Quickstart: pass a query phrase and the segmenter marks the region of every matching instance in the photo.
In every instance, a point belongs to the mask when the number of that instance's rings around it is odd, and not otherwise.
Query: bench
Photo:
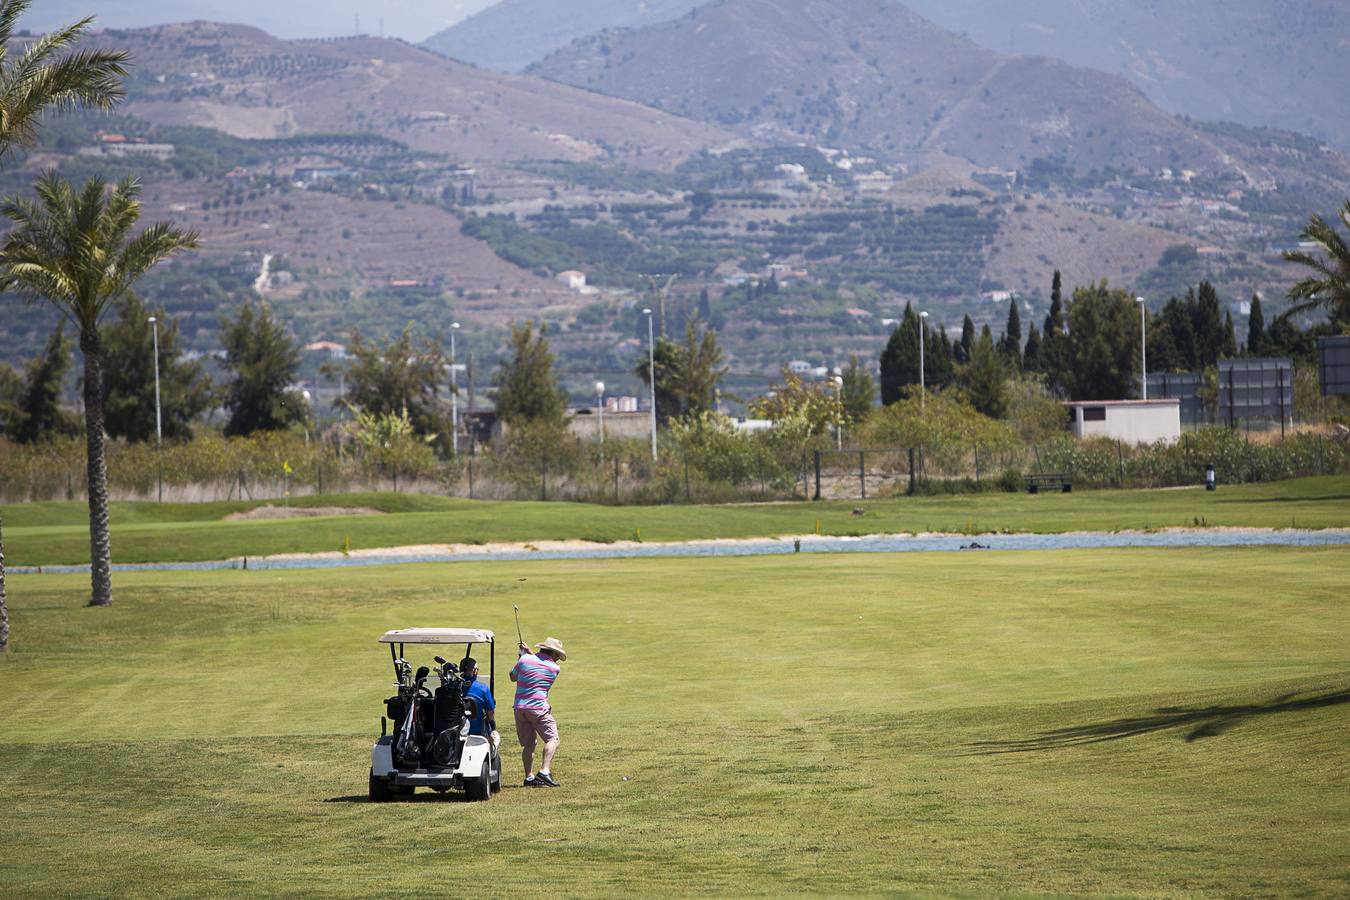
[[[1034,474],[1025,476],[1027,489],[1030,494],[1038,494],[1042,488],[1046,489],[1057,490],[1063,493],[1072,493],[1072,480],[1070,476],[1062,474]]]

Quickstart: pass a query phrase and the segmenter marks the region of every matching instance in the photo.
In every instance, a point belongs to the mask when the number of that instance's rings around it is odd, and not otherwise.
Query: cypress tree
[[[1024,369],[1029,372],[1044,372],[1043,366],[1042,351],[1043,347],[1040,333],[1033,321],[1029,328],[1023,359]]]
[[[962,335],[960,341],[955,350],[956,361],[965,364],[970,361],[976,336],[975,326],[967,313],[963,319]]]
[[[1052,282],[1051,305],[1044,323],[1040,352],[1041,370],[1046,374],[1048,386],[1053,390],[1062,391],[1066,382],[1064,370],[1064,363],[1066,356],[1064,333],[1065,323],[1061,273],[1055,269]]]
[[[881,377],[881,393],[883,406],[898,401],[904,395],[906,386],[918,384],[920,363],[919,354],[920,329],[918,316],[913,312],[911,304],[907,303],[900,325],[893,331],[880,359]]]
[[[1238,352],[1234,321],[1232,317],[1231,311],[1225,313],[1224,338],[1222,348],[1222,358],[1233,358],[1237,356]]]
[[[1250,356],[1264,356],[1266,341],[1264,318],[1259,294],[1254,294],[1251,303],[1249,318],[1247,351]]]
[[[1010,300],[1008,316],[1004,334],[999,343],[999,349],[1016,370],[1022,367],[1022,331],[1016,297]]]

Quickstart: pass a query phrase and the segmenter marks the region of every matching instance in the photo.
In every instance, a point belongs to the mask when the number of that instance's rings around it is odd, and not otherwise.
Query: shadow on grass
[[[1215,502],[1219,504],[1261,504],[1307,502],[1322,502],[1350,500],[1350,494],[1325,494],[1323,495],[1306,495],[1260,498],[1250,498],[1240,497],[1220,498]]]
[[[386,803],[422,803],[467,802],[463,793],[456,791],[448,791],[444,793],[439,793],[432,791],[424,791],[410,795],[397,795]],[[361,804],[373,803],[367,794],[327,797],[321,802],[328,803]]]
[[[1027,739],[985,741],[969,744],[965,755],[989,755],[1057,750],[1080,745],[1098,743],[1177,729],[1186,729],[1184,739],[1189,742],[1220,735],[1249,719],[1260,716],[1336,706],[1350,703],[1350,687],[1317,693],[1300,691],[1283,694],[1263,703],[1186,708],[1168,707],[1157,709],[1151,715],[1123,718],[1107,722],[1052,730]]]

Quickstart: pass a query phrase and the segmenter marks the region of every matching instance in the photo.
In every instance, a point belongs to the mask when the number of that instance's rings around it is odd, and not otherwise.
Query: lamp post
[[[153,356],[155,387],[156,439],[158,474],[157,478],[158,490],[158,502],[162,503],[162,423],[158,341],[158,321],[156,316],[150,316],[148,322],[152,325],[153,343]]]
[[[456,358],[456,334],[460,327],[460,323],[452,321],[450,336],[451,345],[450,360],[452,415],[452,457],[457,458],[458,454],[458,404]]]
[[[605,440],[604,419],[604,407],[603,398],[605,390],[605,384],[601,381],[595,381],[594,388],[597,399],[599,441],[602,446]]]
[[[647,319],[649,338],[649,379],[650,393],[651,443],[652,457],[654,462],[658,460],[657,442],[657,419],[655,383],[656,375],[654,365],[654,327],[651,308],[644,308],[643,312]]]
[[[926,408],[925,360],[925,349],[926,323],[929,313],[925,311],[919,313],[920,321],[919,346],[920,356],[920,388],[921,410]]]
[[[1135,297],[1140,309],[1141,319],[1141,375],[1142,399],[1148,401],[1146,341],[1146,303],[1144,297]]]
[[[311,411],[314,407],[313,396],[308,389],[302,391],[302,395],[305,405],[305,421],[304,425],[306,444],[307,449],[310,444],[310,418]]]

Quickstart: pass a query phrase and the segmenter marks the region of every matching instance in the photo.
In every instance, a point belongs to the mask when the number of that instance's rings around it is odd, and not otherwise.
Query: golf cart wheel
[[[471,802],[480,802],[489,800],[492,792],[491,787],[489,765],[485,761],[481,774],[466,784],[466,799]]]
[[[385,779],[376,777],[371,769],[369,780],[369,798],[371,802],[387,802],[393,799],[389,784]]]

